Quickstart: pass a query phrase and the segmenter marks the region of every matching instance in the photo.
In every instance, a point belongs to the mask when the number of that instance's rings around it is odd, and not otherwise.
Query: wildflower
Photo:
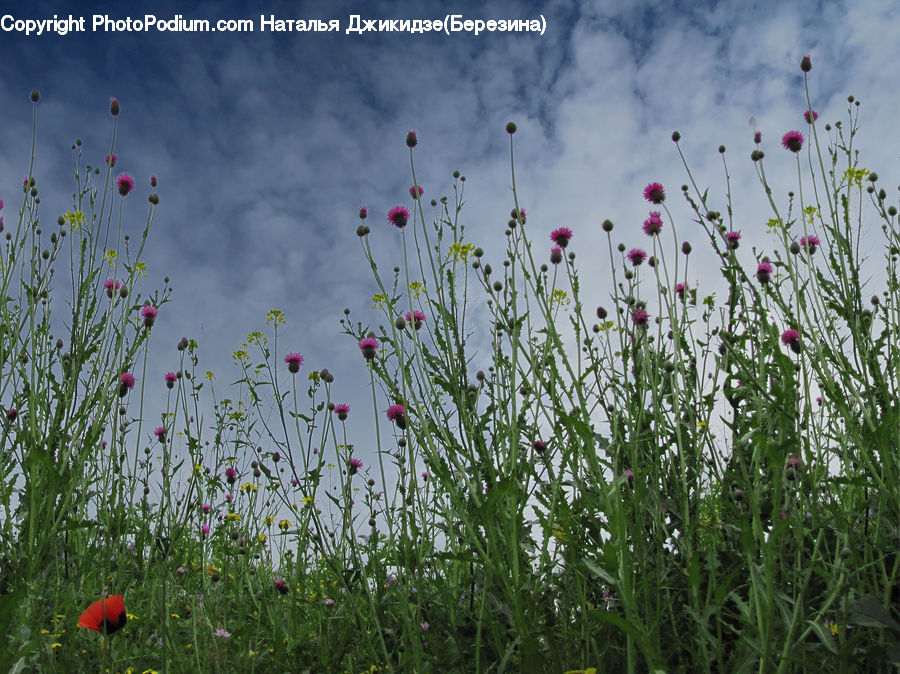
[[[225,630],[221,628],[217,628],[214,633],[214,636],[225,639],[230,638],[231,634]]]
[[[284,358],[284,362],[287,363],[289,372],[296,374],[299,370],[304,361],[304,359],[302,355],[295,353],[288,353]]]
[[[649,321],[649,314],[645,309],[639,308],[634,310],[632,314],[632,320],[635,326],[643,327],[647,325]]]
[[[334,604],[335,603],[333,599],[329,598],[327,598],[324,600],[324,604],[329,606]]]
[[[756,274],[758,281],[763,284],[767,284],[770,280],[773,269],[772,265],[767,261],[762,261],[758,266]]]
[[[427,481],[429,477],[429,473],[427,472],[422,472],[421,475],[422,479]]]
[[[402,206],[397,205],[388,212],[387,217],[388,222],[389,222],[398,228],[402,228],[406,226],[410,217],[410,213],[409,210]]]
[[[122,595],[114,595],[96,601],[89,606],[80,617],[78,626],[89,629],[110,634],[123,627],[127,621],[127,616]]]
[[[228,467],[225,471],[225,476],[228,483],[232,485],[236,483],[237,477],[237,471],[232,467]]]
[[[406,323],[413,323],[415,330],[419,330],[424,322],[426,318],[424,313],[418,310],[416,310],[410,313],[409,311],[405,316]]]
[[[175,373],[169,372],[164,375],[164,378],[167,388],[172,389],[177,381],[177,377]]]
[[[210,529],[209,525],[205,523],[201,525],[201,539],[206,539],[210,533]]]
[[[350,458],[348,464],[348,474],[352,475],[356,474],[361,467],[362,469],[363,463],[361,460],[354,458]]]
[[[334,406],[334,413],[338,415],[339,420],[343,421],[346,420],[350,410],[349,405],[345,404],[339,404]]]
[[[557,245],[562,248],[566,248],[573,235],[570,229],[563,227],[553,231],[550,236],[551,240]]]
[[[112,298],[115,291],[118,291],[120,287],[120,283],[116,280],[112,279],[107,279],[104,283],[104,288],[109,298]]]
[[[647,258],[647,254],[644,250],[640,249],[631,249],[627,254],[627,256],[633,266],[636,267],[640,265]]]
[[[162,426],[161,426],[154,429],[153,433],[161,443],[165,443],[166,429]]]
[[[665,199],[665,194],[663,186],[657,182],[652,182],[645,187],[644,192],[644,198],[649,202],[653,204],[661,204]]]
[[[818,115],[816,111],[812,110],[808,110],[804,112],[804,118],[807,123],[811,124],[818,119]]]
[[[533,442],[533,447],[535,451],[539,454],[543,454],[547,450],[547,446],[542,440],[538,439]]]
[[[112,98],[110,101],[110,112],[112,116],[117,116],[120,111],[120,105],[118,99]]]
[[[291,523],[288,519],[284,519],[280,521],[278,525],[279,529],[283,531],[287,531],[290,527]]]
[[[754,143],[758,144],[761,142],[762,136],[761,132],[759,131],[755,131],[754,134]]]
[[[134,388],[135,384],[135,379],[133,375],[126,372],[121,375],[120,379],[119,394],[121,398],[127,395],[128,391]]]
[[[679,299],[684,300],[686,287],[684,283],[678,282],[675,288],[675,293],[678,295]]]
[[[782,144],[784,148],[792,152],[797,153],[801,150],[804,140],[803,136],[799,131],[793,130],[785,134],[782,139]]]
[[[649,236],[658,235],[662,228],[663,223],[659,212],[653,210],[643,224],[643,232]]]
[[[801,60],[801,66],[800,64],[801,70],[805,73],[811,71],[811,62],[810,55],[804,55]]]
[[[807,236],[801,237],[800,242],[799,241],[801,247],[807,249],[810,255],[814,254],[820,244],[820,240],[814,235]]]
[[[554,246],[551,250],[550,257],[550,262],[555,265],[560,263],[563,259],[563,255],[562,248],[558,246]]]
[[[15,420],[18,414],[18,410],[17,409],[13,407],[14,408],[9,408],[6,413],[6,417],[8,421],[12,421]]]
[[[410,196],[415,200],[422,196],[424,191],[421,186],[411,186],[409,189]]]
[[[406,145],[410,148],[414,148],[417,144],[417,136],[415,130],[410,130],[406,138]]]
[[[135,183],[132,177],[127,174],[123,174],[118,177],[116,184],[120,195],[124,197],[132,193],[135,187]]]
[[[799,340],[800,335],[798,331],[794,329],[788,329],[783,332],[781,338],[782,343],[789,346],[794,353],[799,354],[801,351]]]
[[[624,472],[624,476],[630,484],[632,484],[634,479],[634,472],[630,469],[626,469]]]
[[[430,627],[430,625],[428,621],[423,621],[420,625],[422,631],[428,631]]]
[[[387,417],[389,421],[395,422],[400,429],[406,429],[405,411],[404,406],[397,404],[390,406],[387,410]]]
[[[206,503],[202,505],[202,509],[205,514],[208,514],[211,510],[211,505],[207,503]]]
[[[360,340],[359,347],[366,359],[373,359],[379,346],[379,342],[374,337],[370,336]]]
[[[114,167],[116,163],[117,159],[117,155],[112,153],[105,156],[105,163],[110,167]]]
[[[158,312],[156,308],[150,305],[146,305],[142,308],[141,313],[145,327],[149,328],[152,327],[158,314]]]
[[[733,250],[738,248],[741,236],[740,232],[736,231],[731,231],[726,234],[726,238],[729,248]]]
[[[285,581],[277,578],[274,582],[274,586],[279,593],[283,595],[288,593],[289,589]]]
[[[361,220],[365,220],[367,216],[367,207],[360,207],[359,210],[359,217]]]

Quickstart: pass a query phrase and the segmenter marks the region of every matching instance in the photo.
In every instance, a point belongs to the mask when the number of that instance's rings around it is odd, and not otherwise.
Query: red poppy
[[[109,634],[113,633],[125,625],[127,618],[124,602],[123,595],[114,595],[104,599],[98,600],[91,604],[79,619],[78,626]]]

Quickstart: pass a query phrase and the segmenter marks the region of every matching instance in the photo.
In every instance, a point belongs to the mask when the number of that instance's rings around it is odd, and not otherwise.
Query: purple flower
[[[157,438],[160,442],[164,443],[165,441],[166,431],[165,427],[161,426],[154,429],[153,433]]]
[[[416,310],[410,313],[409,311],[405,316],[406,323],[413,323],[415,330],[419,330],[426,319],[425,315],[422,311]]]
[[[363,467],[363,463],[361,460],[354,458],[350,458],[348,464],[348,472],[351,476],[357,473],[359,469]]]
[[[759,263],[756,275],[759,282],[765,284],[769,282],[773,271],[772,265],[768,261],[764,261]]]
[[[215,630],[214,635],[217,637],[225,639],[230,638],[231,634],[223,629],[219,628]]]
[[[135,189],[135,181],[129,174],[123,174],[118,177],[116,184],[119,192],[121,196],[128,196]]]
[[[632,316],[632,320],[635,326],[642,327],[646,326],[649,321],[649,313],[645,310],[641,308],[638,308],[633,311]]]
[[[755,131],[754,134],[754,143],[758,144],[761,142],[762,136],[761,132],[759,131]]]
[[[643,231],[649,236],[653,236],[658,235],[662,228],[663,224],[660,213],[656,211],[652,211],[647,219],[643,222]]]
[[[367,207],[360,207],[359,212],[359,216],[361,220],[365,220],[367,216]]]
[[[284,357],[284,361],[287,365],[289,370],[292,374],[296,374],[299,370],[304,361],[303,356],[297,353],[289,353]]]
[[[367,337],[359,341],[359,347],[361,351],[366,359],[373,359],[379,346],[379,342],[373,337]]]
[[[117,159],[117,155],[113,154],[108,154],[105,158],[105,163],[110,167],[114,167],[116,163]]]
[[[799,131],[793,130],[784,134],[782,140],[782,144],[784,148],[792,152],[797,153],[801,150],[804,140],[804,136]]]
[[[406,138],[406,143],[409,148],[414,148],[417,144],[417,136],[416,131],[410,130]]]
[[[727,244],[730,249],[734,249],[738,248],[741,237],[740,232],[736,231],[729,231],[726,235]]]
[[[334,406],[333,412],[338,415],[339,420],[343,421],[347,419],[350,409],[349,405],[345,404],[339,404]]]
[[[810,55],[804,55],[801,60],[801,69],[805,74],[811,70],[811,62]]]
[[[177,381],[177,374],[169,372],[164,375],[164,378],[167,388],[172,389]]]
[[[135,384],[135,379],[133,375],[126,372],[121,375],[120,377],[119,394],[121,398],[127,395],[128,391],[134,388]]]
[[[150,305],[146,305],[141,309],[141,314],[145,327],[149,328],[152,327],[158,314],[158,312],[156,308]]]
[[[807,249],[810,255],[814,254],[820,244],[820,240],[814,235],[801,237],[799,242],[801,247]]]
[[[401,429],[406,429],[405,408],[399,404],[389,406],[386,413],[388,420],[394,422]]]
[[[104,288],[108,297],[111,298],[113,297],[113,293],[119,290],[120,284],[117,280],[113,279],[107,279],[104,283]]]
[[[644,192],[644,197],[648,202],[659,205],[665,200],[665,194],[663,186],[657,182],[652,182],[645,187]]]
[[[228,483],[232,485],[237,481],[237,471],[232,467],[228,467],[225,471],[225,476]]]
[[[209,525],[205,523],[201,525],[201,537],[202,539],[206,539],[210,533],[210,529]]]
[[[533,447],[535,451],[539,454],[543,454],[547,449],[546,444],[542,440],[538,439],[533,442]]]
[[[421,186],[411,186],[409,189],[410,196],[414,199],[417,199],[422,196],[424,191]]]
[[[812,111],[808,110],[804,112],[804,118],[806,122],[810,124],[818,119],[818,115],[816,111],[812,110]],[[810,118],[811,115],[812,121]]]
[[[647,254],[644,250],[640,249],[631,249],[627,254],[627,256],[633,266],[636,267],[643,263],[647,256]]]
[[[276,579],[274,582],[275,589],[282,595],[287,594],[289,591],[288,585],[286,584],[284,580]]]
[[[553,246],[550,253],[550,262],[555,265],[561,263],[563,259],[563,252],[561,247],[557,246]]]
[[[406,226],[410,217],[410,213],[409,210],[402,206],[398,205],[393,208],[388,212],[387,217],[388,222],[389,222],[398,228],[402,228]]]
[[[564,226],[553,231],[550,236],[551,240],[557,245],[562,248],[565,248],[573,236],[572,231]]]
[[[675,291],[679,298],[683,300],[685,296],[686,285],[680,282],[676,284]]]
[[[798,331],[794,329],[789,329],[782,332],[781,339],[782,343],[789,346],[793,352],[799,354],[801,351],[799,340],[800,336]]]

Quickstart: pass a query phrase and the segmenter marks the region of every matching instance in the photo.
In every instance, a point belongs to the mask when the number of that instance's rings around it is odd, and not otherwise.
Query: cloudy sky
[[[467,175],[466,237],[500,260],[511,202],[506,121],[517,121],[517,182],[532,238],[548,243],[551,229],[571,227],[591,307],[608,300],[610,291],[601,220],[615,221],[614,239],[630,247],[647,243],[639,228],[649,209],[640,192],[651,179],[665,184],[681,238],[703,243],[677,193],[686,176],[669,136],[678,128],[693,171],[722,210],[725,188],[717,146],[726,144],[742,251],[774,245],[765,235],[766,205],[749,160],[754,129],[761,130],[769,174],[783,205],[796,177],[794,158],[778,145],[785,130],[806,130],[800,58],[811,54],[810,93],[822,122],[845,118],[848,93],[861,99],[863,164],[880,173],[885,185],[897,185],[896,113],[899,101],[895,66],[900,60],[900,16],[886,0],[831,2],[593,2],[395,3],[308,3],[264,1],[260,12],[229,2],[153,3],[127,11],[122,3],[80,3],[75,9],[40,1],[2,10],[21,20],[69,14],[86,17],[87,34],[29,36],[14,32],[0,33],[0,196],[14,202],[29,160],[32,88],[41,91],[36,174],[41,185],[43,217],[52,221],[71,206],[71,142],[83,138],[87,161],[100,166],[110,144],[109,98],[120,100],[116,170],[134,175],[139,190],[127,213],[137,237],[151,173],[158,176],[161,201],[147,252],[149,290],[171,277],[175,301],[165,306],[152,333],[152,370],[161,373],[177,367],[176,343],[182,334],[200,341],[200,367],[218,374],[220,396],[233,375],[230,356],[252,329],[264,329],[266,310],[278,307],[288,318],[280,344],[305,356],[308,369],[327,367],[336,374],[335,395],[372,417],[358,347],[339,330],[345,306],[356,320],[378,321],[370,306],[375,287],[355,234],[358,207],[370,207],[373,246],[384,265],[393,266],[397,233],[383,219],[389,207],[410,203],[407,130],[418,131],[417,174],[427,199],[450,193],[452,170]],[[545,18],[545,33],[345,34],[352,13],[371,19],[443,18],[449,11],[470,19]],[[253,19],[253,33],[91,32],[91,15],[138,19],[151,10],[158,18]],[[260,14],[287,19],[339,19],[340,33],[260,33]],[[695,282],[704,283],[703,264],[697,264]]]

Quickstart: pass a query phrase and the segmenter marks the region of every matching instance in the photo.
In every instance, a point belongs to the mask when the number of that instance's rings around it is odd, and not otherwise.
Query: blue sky
[[[559,225],[573,229],[589,307],[608,302],[609,282],[600,222],[608,216],[618,225],[613,237],[630,247],[647,244],[639,228],[649,209],[641,197],[642,186],[656,179],[666,186],[682,240],[691,239],[689,211],[676,197],[685,175],[669,136],[677,128],[697,179],[721,203],[725,189],[717,147],[726,144],[743,251],[772,245],[764,233],[768,212],[749,160],[754,129],[762,130],[770,178],[786,192],[793,187],[795,163],[777,142],[790,128],[806,132],[800,58],[812,54],[811,95],[822,122],[844,118],[848,93],[863,100],[863,164],[878,171],[885,185],[897,185],[896,112],[899,100],[894,63],[900,62],[900,18],[888,2],[857,2],[518,2],[433,4],[265,2],[253,11],[231,2],[171,3],[128,10],[120,3],[33,3],[2,11],[18,18],[45,18],[56,14],[166,17],[255,19],[255,33],[101,33],[36,36],[0,33],[0,198],[18,194],[29,156],[32,90],[40,90],[37,176],[41,186],[43,218],[52,220],[71,206],[71,142],[83,138],[88,162],[99,165],[109,148],[111,96],[121,101],[115,170],[132,174],[140,185],[129,213],[137,236],[150,174],[159,176],[160,207],[149,239],[147,292],[169,275],[175,290],[153,329],[151,371],[159,375],[178,366],[175,345],[182,334],[200,341],[200,367],[219,374],[219,395],[234,376],[230,356],[251,330],[265,328],[265,311],[276,307],[287,315],[281,350],[302,352],[308,369],[326,367],[336,374],[335,395],[372,419],[365,372],[354,341],[339,332],[344,307],[351,307],[353,320],[378,321],[370,306],[375,287],[355,234],[359,206],[370,208],[373,246],[383,265],[393,266],[397,236],[383,216],[395,203],[410,205],[407,130],[418,131],[417,173],[427,199],[449,193],[453,169],[467,175],[467,236],[498,261],[505,246],[503,231],[511,206],[506,121],[517,121],[517,182],[533,239],[544,240]],[[450,12],[474,19],[546,17],[545,34],[344,34],[351,13],[370,18],[439,18]],[[340,33],[259,33],[259,15],[341,20]],[[692,282],[707,283],[702,262]]]

